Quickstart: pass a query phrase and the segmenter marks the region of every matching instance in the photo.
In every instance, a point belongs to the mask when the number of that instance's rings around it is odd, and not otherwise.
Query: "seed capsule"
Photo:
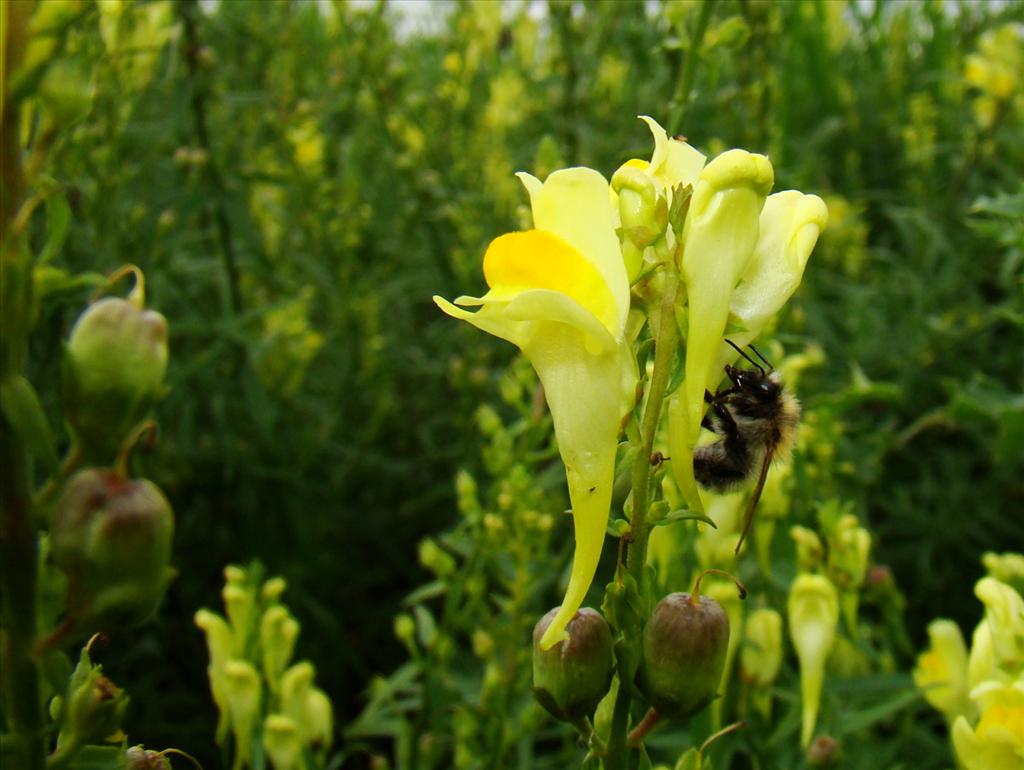
[[[719,602],[703,594],[694,602],[689,593],[671,593],[658,603],[644,627],[641,664],[637,676],[637,685],[657,711],[665,716],[683,718],[699,711],[714,699],[722,676],[729,640],[729,620]]]
[[[556,644],[546,651],[541,649],[540,640],[560,608],[554,608],[539,620],[533,631],[533,691],[541,705],[556,718],[565,721],[573,721],[590,715],[607,692],[610,686],[614,663],[611,633],[607,623],[599,612],[590,608],[581,608],[569,622],[566,628],[569,638]]]
[[[69,618],[78,633],[119,628],[137,624],[153,613],[162,597],[171,573],[169,566],[173,533],[173,516],[169,503],[159,489],[150,481],[125,479],[112,470],[87,469],[79,472],[69,482],[56,508],[51,528],[52,561],[68,576],[67,606]]]
[[[130,300],[108,297],[92,304],[80,316],[71,333],[66,349],[63,380],[63,404],[67,421],[87,459],[102,463],[110,462],[128,431],[138,423],[163,393],[163,381],[168,358],[167,321],[159,312],[143,309]]]

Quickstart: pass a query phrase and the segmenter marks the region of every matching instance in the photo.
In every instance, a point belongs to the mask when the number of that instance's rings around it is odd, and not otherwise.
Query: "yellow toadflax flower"
[[[505,234],[491,242],[484,257],[483,272],[490,290],[481,298],[461,296],[453,304],[435,295],[434,300],[445,313],[517,345],[531,361],[542,383],[553,421],[561,457],[565,465],[574,520],[576,546],[569,584],[561,608],[540,642],[545,650],[566,637],[565,626],[582,604],[594,575],[603,543],[611,498],[616,448],[622,416],[628,411],[634,398],[636,375],[634,359],[624,335],[629,305],[629,285],[617,237],[608,183],[600,173],[583,167],[554,171],[543,184],[530,174],[519,174],[530,195],[535,230]],[[480,307],[475,313],[455,306]]]
[[[955,751],[962,766],[969,770],[989,770],[1019,768],[1024,767],[1024,681],[1019,680],[1010,686],[991,681],[980,685],[971,692],[971,698],[978,707],[981,717],[973,728],[965,716],[958,717],[953,725],[952,735]]]
[[[801,679],[802,718],[801,745],[806,748],[810,744],[817,718],[825,672],[825,664],[834,643],[839,615],[839,601],[836,589],[826,577],[820,575],[800,574],[792,584],[788,601],[788,614],[791,637],[799,660]]]

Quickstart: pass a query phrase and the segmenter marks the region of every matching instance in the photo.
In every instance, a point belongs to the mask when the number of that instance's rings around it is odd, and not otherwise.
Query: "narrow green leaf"
[[[35,390],[25,377],[8,377],[0,386],[0,406],[4,416],[13,428],[18,438],[26,445],[33,456],[44,464],[47,471],[53,473],[57,468],[59,463],[51,429]]]

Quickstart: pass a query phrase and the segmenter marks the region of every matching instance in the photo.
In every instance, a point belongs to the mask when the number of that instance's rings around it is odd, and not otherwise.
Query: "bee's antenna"
[[[770,370],[774,370],[773,364],[762,354],[756,349],[753,344],[749,344],[748,347],[767,365]]]
[[[752,359],[745,352],[729,339],[723,340],[735,350],[746,360],[754,366],[759,371],[762,376],[766,374],[761,365]]]

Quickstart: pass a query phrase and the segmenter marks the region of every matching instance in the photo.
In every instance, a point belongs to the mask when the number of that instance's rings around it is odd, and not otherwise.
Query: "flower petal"
[[[498,300],[510,300],[528,289],[547,289],[570,297],[601,321],[613,336],[618,336],[618,310],[615,299],[603,277],[581,252],[557,235],[540,230],[506,234],[494,239],[488,247],[483,264],[485,279],[491,288],[486,298]]]
[[[537,334],[524,351],[538,373],[551,411],[560,453],[565,466],[573,514],[576,545],[568,587],[559,611],[541,639],[541,649],[547,649],[566,637],[565,626],[583,603],[596,570],[604,540],[611,500],[615,458],[621,415],[622,360],[618,349],[598,356],[581,352],[578,331],[567,326],[550,324],[543,334]]]
[[[701,510],[692,467],[692,456],[703,414],[705,390],[713,388],[722,375],[714,367],[728,317],[732,293],[748,266],[758,239],[760,213],[773,180],[773,170],[767,157],[731,149],[717,157],[701,172],[694,190],[684,229],[682,271],[687,289],[689,328],[686,344],[685,383],[669,404],[670,447],[676,479],[691,508]]]
[[[730,312],[749,331],[759,332],[770,318],[776,314],[799,286],[807,261],[820,233],[827,224],[828,212],[824,201],[816,195],[805,195],[793,189],[771,195],[766,200],[759,218],[759,237],[753,254],[740,282],[732,296]]]
[[[448,315],[468,322],[485,332],[506,340],[525,350],[535,338],[549,333],[552,326],[563,325],[575,329],[580,335],[577,341],[581,351],[596,354],[615,350],[617,346],[610,333],[596,317],[570,297],[555,291],[537,289],[522,292],[510,300],[494,299],[489,295],[479,298],[461,296],[455,300],[461,305],[482,307],[474,313],[454,305],[442,297],[433,296],[435,303]]]
[[[654,138],[655,147],[648,171],[664,188],[671,189],[678,185],[691,185],[695,183],[699,174],[704,167],[706,159],[704,155],[684,141],[670,138],[664,128],[649,116],[642,115],[638,117],[648,125]]]
[[[617,339],[621,337],[629,307],[629,284],[615,229],[615,214],[612,208],[608,183],[599,172],[587,168],[578,167],[556,171],[542,184],[533,176],[523,173],[517,174],[530,194],[535,228],[557,236],[570,245],[592,265],[602,277],[615,303],[615,324],[608,328]]]

